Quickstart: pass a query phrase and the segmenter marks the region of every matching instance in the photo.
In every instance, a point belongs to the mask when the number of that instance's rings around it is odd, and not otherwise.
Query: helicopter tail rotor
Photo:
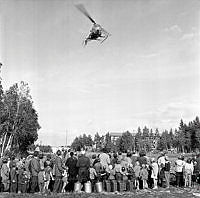
[[[78,10],[83,13],[86,17],[90,19],[92,23],[96,24],[97,23],[93,20],[95,19],[92,19],[92,18],[87,11],[83,4],[78,4],[76,5],[75,5]]]

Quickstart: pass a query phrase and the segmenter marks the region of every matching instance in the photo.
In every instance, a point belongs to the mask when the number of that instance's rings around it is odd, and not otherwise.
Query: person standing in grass
[[[62,175],[64,171],[63,167],[62,166],[62,158],[61,154],[62,154],[60,150],[59,149],[56,153],[57,155],[56,157],[54,166],[55,170],[55,182],[53,188],[53,192],[56,193],[60,193],[62,190],[62,186],[63,184],[62,179]]]
[[[153,180],[154,185],[153,189],[157,189],[158,187],[157,188],[158,178],[158,168],[159,170],[158,165],[155,159],[156,158],[152,158],[151,160],[151,164],[152,170],[151,177]]]
[[[169,188],[170,182],[170,162],[168,156],[165,156],[165,166],[164,170],[166,183],[166,188]]]
[[[79,157],[76,165],[78,169],[78,181],[83,184],[87,182],[88,180],[89,182],[89,175],[90,159],[86,156],[85,155],[85,150],[82,150],[81,152],[81,156]]]
[[[17,189],[17,176],[16,163],[12,162],[12,165],[9,167],[11,168],[10,173],[10,177],[11,183],[10,188],[10,192],[15,193],[16,193]]]
[[[96,182],[97,174],[95,169],[91,164],[89,169],[90,175],[90,180],[92,188],[93,193],[94,192],[95,182]]]
[[[68,183],[68,174],[67,170],[64,170],[63,176],[62,179],[63,182],[62,191],[60,192],[64,193],[67,191],[65,189]]]
[[[146,168],[146,165],[144,164],[142,164],[142,167],[140,171],[140,174],[139,174],[142,181],[143,186],[143,190],[144,189],[148,188],[147,182],[148,176],[148,172]]]
[[[157,160],[159,170],[158,175],[158,182],[162,188],[163,185],[163,180],[165,177],[164,173],[165,165],[165,152],[161,152],[161,153]]]
[[[139,161],[136,161],[135,164],[134,168],[133,169],[133,170],[135,174],[135,186],[138,191],[139,189],[139,184],[140,170],[141,169]]]
[[[183,160],[182,156],[180,156],[179,155],[178,160],[175,161],[176,169],[176,177],[177,187],[182,187],[183,183],[183,168],[185,164],[185,162]]]
[[[111,165],[109,165],[109,175],[108,180],[113,181],[111,180],[115,180],[115,171],[113,166]]]
[[[190,158],[188,158],[186,164],[185,162],[184,171],[185,185],[185,187],[191,187],[192,173],[193,175],[194,167],[192,161]]]
[[[117,181],[122,180],[122,167],[119,160],[118,159],[117,164],[116,163],[114,169],[115,173],[115,177]]]
[[[40,172],[38,174],[38,182],[40,194],[41,193],[45,192],[44,191],[44,185],[46,180],[45,175],[44,167],[41,167]]]
[[[105,166],[106,171],[110,170],[109,169],[108,167],[110,164],[110,157],[107,153],[106,149],[104,147],[103,150],[103,154],[102,152],[99,156],[100,162],[101,163],[104,168]]]
[[[9,191],[9,168],[7,164],[8,160],[7,162],[7,158],[3,158],[3,164],[1,168],[1,174],[2,182],[4,186],[4,191]]]
[[[23,166],[19,167],[18,174],[18,193],[26,193],[29,185],[29,174],[25,167],[22,165]]]
[[[69,182],[67,186],[67,190],[69,191],[73,191],[74,187],[74,183],[78,181],[77,180],[78,168],[76,167],[77,163],[77,159],[74,155],[74,152],[71,151],[70,153],[70,157],[68,157],[65,165],[68,167],[68,182]]]
[[[200,153],[198,153],[197,156],[196,160],[195,171],[194,170],[196,177],[196,178],[198,185],[198,190],[200,187]]]
[[[45,172],[45,180],[46,178],[44,185],[44,191],[48,192],[49,190],[49,186],[51,178],[53,180],[54,180],[52,172],[53,172],[53,171],[50,165],[51,162],[48,160],[44,163],[45,170],[44,168]]]
[[[93,165],[97,174],[97,181],[100,181],[101,177],[101,174],[103,170],[103,167],[101,163],[100,164],[100,159],[98,158],[94,161]]]
[[[38,151],[35,151],[34,153],[34,157],[30,160],[29,167],[30,172],[31,176],[30,187],[30,191],[31,193],[35,193],[37,191],[38,185],[38,174],[40,170],[40,166],[38,156],[38,153],[39,155]]]

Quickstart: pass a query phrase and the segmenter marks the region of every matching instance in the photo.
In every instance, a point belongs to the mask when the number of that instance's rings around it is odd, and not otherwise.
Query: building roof
[[[111,137],[121,137],[124,132],[111,132],[109,133]],[[130,133],[134,136],[135,136],[136,133]]]
[[[111,135],[109,136],[118,137],[122,136],[122,133],[118,132],[113,132],[109,133]]]

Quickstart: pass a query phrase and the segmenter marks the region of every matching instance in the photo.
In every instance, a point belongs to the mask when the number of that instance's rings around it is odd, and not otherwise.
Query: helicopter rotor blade
[[[81,12],[87,17],[90,19],[92,23],[96,24],[97,23],[93,20],[95,19],[92,19],[92,18],[87,11],[83,4],[78,4],[76,5],[75,5],[77,9]]]

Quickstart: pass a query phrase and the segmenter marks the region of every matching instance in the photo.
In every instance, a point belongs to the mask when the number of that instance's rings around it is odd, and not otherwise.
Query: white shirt
[[[107,171],[109,169],[108,166],[110,163],[110,159],[109,155],[105,153],[101,153],[99,157],[100,161],[100,162],[102,165],[102,166],[106,168]]]
[[[185,169],[185,172],[189,174],[193,174],[194,167],[192,162],[191,164],[189,163],[185,163],[185,167],[184,165]]]
[[[176,165],[176,172],[182,172],[183,171],[183,167],[185,164],[183,160],[178,159],[178,161],[177,159],[175,163]]]
[[[161,156],[158,160],[158,165],[161,166],[161,164],[165,165],[165,156]]]
[[[152,171],[151,178],[157,179],[158,171],[158,164],[155,162],[153,162],[151,166],[152,166]]]

